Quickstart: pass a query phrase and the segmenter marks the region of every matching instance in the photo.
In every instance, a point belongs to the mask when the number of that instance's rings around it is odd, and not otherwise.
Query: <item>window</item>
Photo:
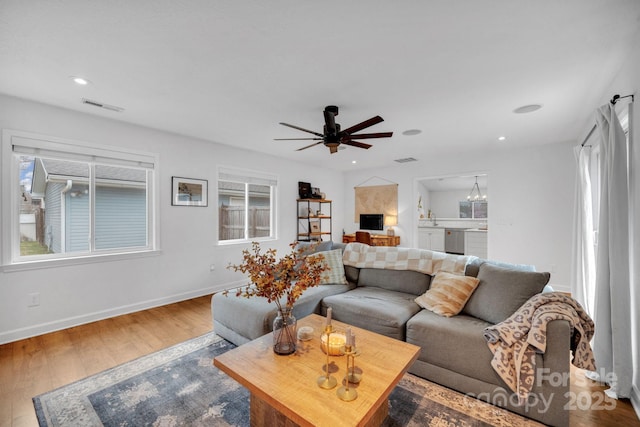
[[[488,202],[484,201],[459,201],[459,217],[462,218],[480,219],[484,219],[488,218]]]
[[[4,247],[5,264],[132,252],[155,250],[154,207],[153,193],[156,159],[152,154],[125,151],[121,149],[88,145],[5,130],[3,137],[3,179],[11,182],[11,190],[5,193],[11,198],[10,213],[3,216],[5,230],[10,229],[11,240],[10,247]]]
[[[277,178],[270,175],[222,167],[218,170],[218,202],[219,216],[218,239],[220,243],[230,243],[269,239],[275,238],[274,220],[275,216],[275,197],[277,186]]]

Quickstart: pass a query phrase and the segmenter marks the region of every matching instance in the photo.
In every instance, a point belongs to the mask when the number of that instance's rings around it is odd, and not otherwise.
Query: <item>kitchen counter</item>
[[[440,218],[436,217],[436,225],[434,226],[431,219],[419,219],[418,224],[418,228],[438,228],[461,229],[479,229],[486,228],[489,219],[478,219],[456,218]]]

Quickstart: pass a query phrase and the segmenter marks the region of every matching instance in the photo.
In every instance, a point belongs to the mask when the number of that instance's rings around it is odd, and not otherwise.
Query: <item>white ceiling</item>
[[[621,66],[628,52],[639,44],[640,0],[542,0],[532,1],[494,0],[387,1],[229,0],[80,0],[72,1],[0,0],[0,92],[80,111],[276,155],[296,161],[344,170],[399,165],[392,160],[411,156],[418,160],[468,149],[530,145],[579,139],[606,89]],[[375,145],[369,151],[351,147],[332,155],[323,145],[297,152],[310,141],[276,141],[272,138],[306,137],[310,135],[277,124],[285,122],[321,132],[325,105],[339,105],[338,122],[345,128],[379,114],[385,121],[370,128],[368,132],[395,131],[392,138],[365,141]],[[82,97],[125,108],[120,114],[81,104]],[[529,114],[513,114],[514,108],[533,103],[543,104],[542,110]],[[72,74],[88,78],[93,84],[81,88],[68,79]],[[417,136],[402,136],[404,130],[422,129]],[[508,138],[504,143],[496,140],[501,134]]]

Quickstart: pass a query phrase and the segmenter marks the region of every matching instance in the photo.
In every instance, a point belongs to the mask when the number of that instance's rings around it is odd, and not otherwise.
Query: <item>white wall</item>
[[[425,192],[417,183],[418,178],[454,175],[471,175],[475,172],[482,171],[488,173],[488,186],[491,190],[489,219],[488,252],[490,258],[507,262],[533,264],[538,271],[551,271],[551,284],[559,290],[569,291],[573,197],[575,167],[572,152],[573,142],[542,145],[528,148],[513,148],[506,144],[493,151],[476,153],[461,153],[451,158],[434,158],[382,169],[347,173],[345,177],[345,188],[351,188],[373,176],[399,183],[399,222],[395,233],[401,237],[401,246],[414,246],[417,241],[417,196],[419,191]],[[348,233],[358,225],[350,222],[354,211],[354,191],[347,191],[345,195],[345,222]]]
[[[429,208],[434,214],[435,212],[437,218],[459,218],[459,201],[466,201],[471,187],[467,190],[429,191],[425,208],[428,212]],[[482,195],[488,195],[486,188],[481,188]]]
[[[207,294],[244,279],[242,275],[224,269],[229,262],[240,262],[242,245],[217,246],[216,165],[232,166],[269,172],[279,177],[277,224],[279,240],[267,244],[283,253],[289,250],[287,245],[296,239],[296,215],[297,181],[305,181],[321,188],[334,202],[333,211],[339,213],[334,220],[334,240],[341,241],[344,185],[341,173],[292,162],[227,146],[114,121],[15,98],[0,95],[0,128],[18,130],[104,145],[120,146],[159,154],[160,240],[161,254],[154,256],[60,267],[0,272],[0,343],[10,341],[99,319]],[[209,183],[209,206],[205,208],[171,206],[171,176],[207,179]],[[28,308],[28,294],[40,292],[40,306]],[[0,194],[0,203],[6,203],[5,194]],[[209,267],[214,262],[216,270],[210,273]]]

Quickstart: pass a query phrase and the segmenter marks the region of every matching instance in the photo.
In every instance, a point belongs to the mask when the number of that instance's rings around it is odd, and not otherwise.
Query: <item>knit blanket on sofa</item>
[[[594,356],[589,343],[594,333],[594,323],[579,303],[569,296],[558,292],[535,294],[512,315],[501,323],[485,328],[484,333],[487,344],[494,355],[491,364],[494,369],[504,381],[518,396],[521,404],[525,402],[535,382],[536,369],[535,362],[535,353],[544,353],[546,349],[546,334],[548,322],[558,319],[568,320],[572,328],[571,350],[573,354],[572,362],[576,367],[596,371]]]
[[[410,270],[432,275],[440,271],[444,271],[460,275],[464,275],[466,264],[475,257],[454,255],[422,249],[381,246],[372,246],[355,242],[346,245],[343,254],[343,264],[359,268],[368,268],[398,270]]]

